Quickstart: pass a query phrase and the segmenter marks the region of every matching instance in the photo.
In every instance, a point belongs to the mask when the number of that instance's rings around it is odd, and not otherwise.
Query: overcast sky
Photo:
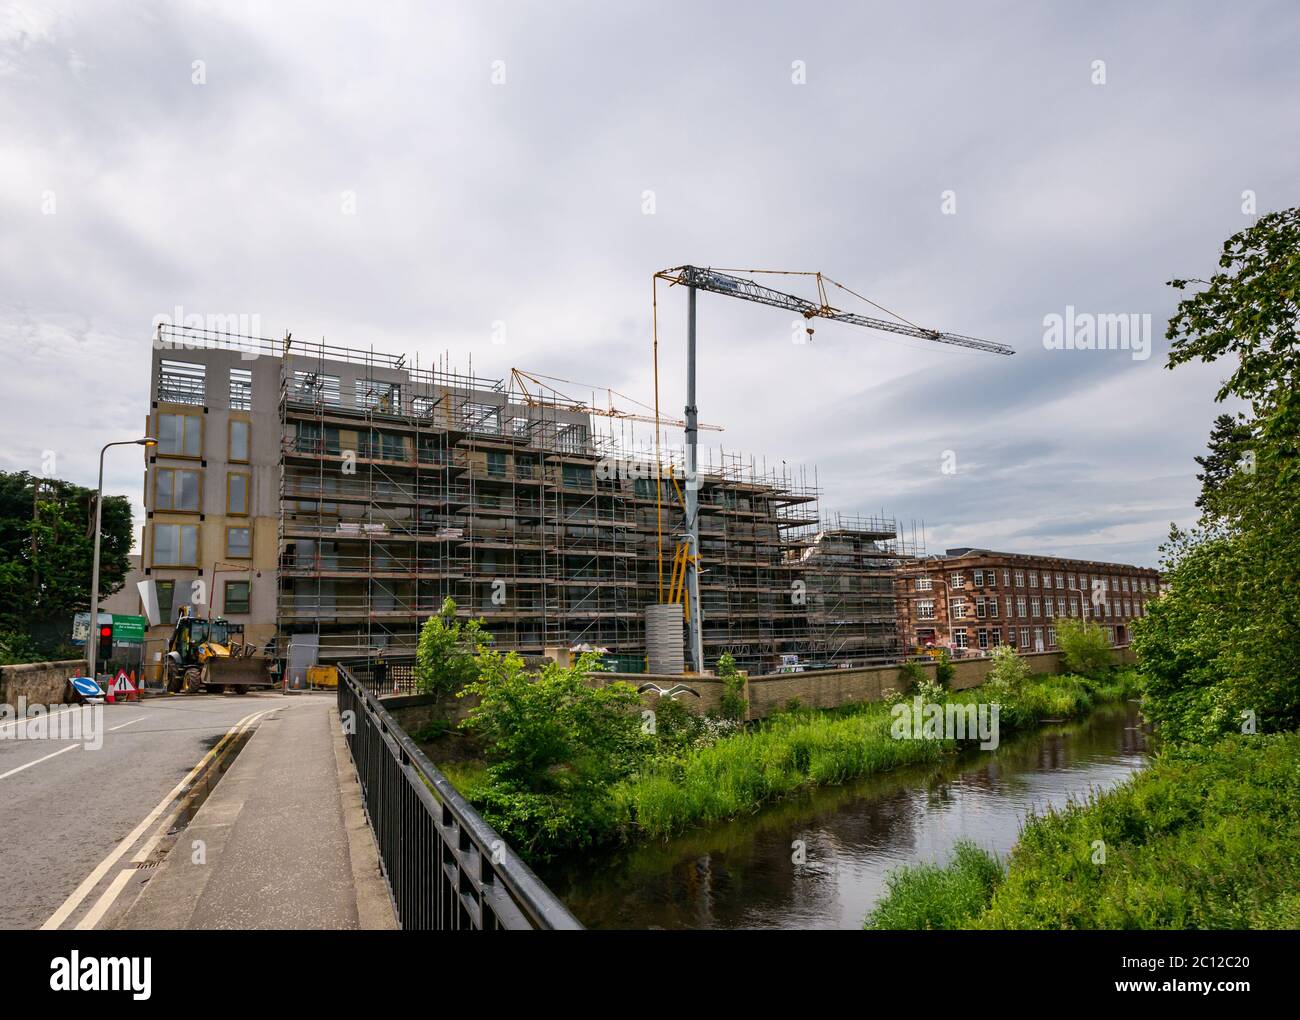
[[[1196,470],[1226,366],[1163,368],[1172,276],[1208,276],[1223,240],[1266,211],[1295,204],[1299,166],[1300,9],[1293,3],[1047,4],[584,3],[510,4],[149,3],[0,6],[0,469],[39,471],[52,449],[60,476],[93,486],[99,445],[139,434],[147,409],[151,321],[164,313],[254,315],[262,331],[405,353],[498,377],[523,368],[651,400],[651,281],[653,270],[683,264],[821,271],[924,326],[1004,341],[1018,350],[1011,359],[821,322],[812,344],[796,344],[789,313],[708,294],[700,295],[700,410],[709,444],[817,471],[825,511],[885,512],[926,524],[929,549],[971,545],[1152,564],[1170,521],[1191,522]],[[1076,313],[1151,315],[1152,352],[1045,349],[1044,318]],[[663,406],[679,415],[684,395],[684,294],[659,293]],[[142,467],[135,451],[110,451],[107,488],[140,501]],[[771,284],[813,296],[793,278]]]

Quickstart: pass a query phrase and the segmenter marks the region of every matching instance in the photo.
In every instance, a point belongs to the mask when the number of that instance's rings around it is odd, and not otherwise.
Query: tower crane
[[[686,467],[688,483],[685,496],[687,595],[689,609],[687,641],[692,670],[703,673],[702,617],[699,594],[699,545],[697,453],[698,411],[696,404],[696,293],[701,290],[792,311],[804,317],[810,341],[814,332],[811,321],[817,318],[1000,355],[1012,355],[1016,351],[1003,343],[919,327],[819,272],[787,272],[764,270],[717,270],[710,267],[683,265],[655,273],[654,280],[688,288],[687,372],[687,400],[685,410]],[[815,279],[819,300],[813,301],[775,289],[734,272],[762,275],[810,276]],[[827,283],[893,316],[893,321],[840,310],[829,303]],[[655,341],[657,381],[657,335]]]

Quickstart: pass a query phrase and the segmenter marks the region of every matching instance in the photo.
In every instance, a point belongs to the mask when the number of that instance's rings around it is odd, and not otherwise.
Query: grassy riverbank
[[[666,837],[695,826],[746,815],[809,787],[836,785],[906,765],[934,762],[959,749],[953,740],[899,739],[892,733],[892,704],[870,703],[823,711],[801,710],[779,713],[754,726],[716,739],[673,745],[651,743],[643,760],[629,775],[607,788],[607,807],[586,818],[582,836],[592,844]],[[1122,699],[1135,691],[1135,675],[1125,670],[1098,681],[1076,676],[1031,676],[1011,688],[988,686],[938,698],[944,702],[965,705],[1000,703],[1000,738],[1043,721],[1078,718],[1098,703]],[[485,764],[461,761],[444,767],[448,777],[513,844],[538,857],[563,849],[561,832],[573,832],[572,824],[560,829],[553,818],[565,805],[556,804],[557,812],[530,812],[540,822],[556,826],[549,835],[499,807],[503,802]]]
[[[1151,768],[1119,787],[1080,804],[1030,820],[1004,868],[983,852],[968,846],[946,867],[922,866],[902,870],[891,877],[888,894],[867,919],[868,928],[1149,929],[1300,928],[1300,733],[1266,736],[1233,736],[1211,747],[1188,747],[1164,752]]]

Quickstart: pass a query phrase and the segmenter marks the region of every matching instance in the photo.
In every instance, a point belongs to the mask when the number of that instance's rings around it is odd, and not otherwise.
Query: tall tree
[[[69,632],[72,613],[88,610],[94,541],[90,528],[94,491],[66,481],[37,478],[26,472],[0,473],[0,630],[28,639],[38,646],[50,644],[48,635]],[[105,497],[102,516],[100,588],[101,599],[121,589],[128,569],[133,527],[131,507],[125,496]]]
[[[1195,506],[1208,513],[1216,513],[1217,498],[1226,483],[1237,471],[1250,471],[1254,469],[1253,431],[1244,416],[1224,413],[1216,417],[1207,445],[1207,453],[1193,458],[1203,470],[1195,476],[1203,488],[1195,502]]]
[[[1300,208],[1268,214],[1224,243],[1218,272],[1180,303],[1166,333],[1172,342],[1168,369],[1195,360],[1212,363],[1228,358],[1235,366],[1215,399],[1239,398],[1250,405],[1249,423],[1221,416],[1205,467],[1204,513],[1197,529],[1173,530],[1164,551],[1170,589],[1134,627],[1134,645],[1148,683],[1146,711],[1169,740],[1207,740],[1227,731],[1295,729],[1300,718],[1300,479]],[[1237,449],[1232,429],[1242,423],[1249,429],[1247,450]],[[1173,280],[1171,286],[1186,290],[1194,281]]]

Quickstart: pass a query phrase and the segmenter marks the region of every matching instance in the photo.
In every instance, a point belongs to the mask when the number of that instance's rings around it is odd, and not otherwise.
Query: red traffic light
[[[101,625],[99,629],[99,634],[102,640],[112,636],[112,625]]]

